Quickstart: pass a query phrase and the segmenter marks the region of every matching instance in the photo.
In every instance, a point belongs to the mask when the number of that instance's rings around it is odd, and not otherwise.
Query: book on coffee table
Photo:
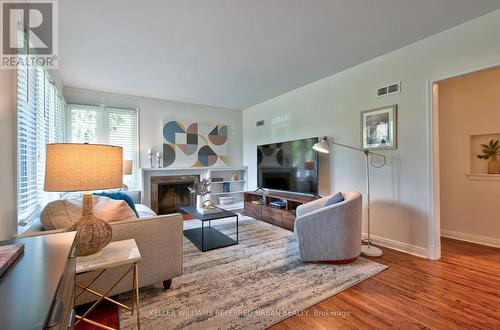
[[[19,256],[23,253],[24,249],[24,244],[14,244],[10,245],[0,246],[0,277],[4,274]]]
[[[196,210],[201,214],[203,215],[214,214],[223,212],[223,210],[216,207],[212,207],[208,206],[210,207],[204,207],[201,209]]]

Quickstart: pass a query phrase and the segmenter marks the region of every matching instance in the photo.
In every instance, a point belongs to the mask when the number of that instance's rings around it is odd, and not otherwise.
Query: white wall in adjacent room
[[[249,188],[256,188],[256,146],[260,144],[315,136],[330,135],[339,142],[360,147],[360,111],[393,104],[398,104],[398,149],[382,152],[388,156],[387,167],[372,170],[372,234],[394,247],[424,256],[427,248],[427,230],[430,217],[429,163],[428,82],[454,72],[461,72],[470,68],[500,61],[500,10],[489,14],[326,78],[244,110],[243,115],[243,146],[244,164],[249,167]],[[355,151],[334,147],[331,159],[331,191],[365,191],[364,155]],[[376,98],[377,87],[397,81],[402,81],[402,93]],[[265,120],[264,127],[256,127],[256,121]],[[365,218],[363,231],[367,231]]]
[[[16,89],[16,70],[0,70],[0,174],[0,240],[11,239],[17,232],[17,211],[16,166]]]
[[[481,173],[487,173],[487,161],[477,159],[476,155],[482,152],[481,144],[486,144],[492,139],[498,139],[500,135],[500,67],[446,80],[438,83],[439,105],[439,129],[441,188],[441,223],[442,235],[454,238],[470,240],[479,243],[500,245],[500,218],[498,206],[498,200],[500,196],[500,182],[485,180],[473,180],[467,175],[471,170],[472,164],[476,164]],[[479,138],[471,141],[471,135]]]
[[[145,167],[149,167],[149,162],[147,154],[147,150],[151,148],[155,154],[162,151],[162,124],[165,119],[173,119],[188,122],[213,123],[221,123],[229,126],[229,153],[231,166],[235,166],[242,165],[242,111],[238,110],[202,105],[177,102],[165,100],[107,93],[80,89],[75,88],[65,87],[64,92],[65,99],[69,103],[96,105],[104,104],[110,107],[134,108],[139,108],[139,137],[141,166]]]

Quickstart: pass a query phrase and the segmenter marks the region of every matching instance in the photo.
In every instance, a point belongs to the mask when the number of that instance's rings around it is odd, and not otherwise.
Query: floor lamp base
[[[361,249],[361,253],[366,256],[373,257],[378,257],[382,256],[383,253],[382,250],[374,246],[370,245],[362,245]]]

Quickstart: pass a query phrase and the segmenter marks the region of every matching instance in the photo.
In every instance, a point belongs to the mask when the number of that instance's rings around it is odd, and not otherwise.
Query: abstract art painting
[[[172,120],[165,120],[163,123],[162,137],[163,145],[163,167],[199,167],[222,166],[229,165],[228,148],[228,126],[221,124],[191,123],[184,123],[180,121]]]

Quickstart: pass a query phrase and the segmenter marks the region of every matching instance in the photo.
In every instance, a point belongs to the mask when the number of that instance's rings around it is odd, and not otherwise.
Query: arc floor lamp
[[[376,257],[382,256],[382,250],[378,248],[371,245],[370,228],[370,222],[371,218],[370,209],[370,166],[376,168],[380,168],[386,165],[386,156],[366,150],[354,147],[336,142],[333,138],[324,137],[322,140],[315,144],[314,143],[313,149],[319,152],[324,153],[330,153],[330,144],[337,145],[346,148],[351,149],[362,152],[365,156],[366,160],[366,175],[367,197],[367,213],[368,235],[367,244],[363,244],[361,248],[362,254],[367,256]],[[374,163],[374,156],[378,156],[382,159],[382,163],[378,164]]]

